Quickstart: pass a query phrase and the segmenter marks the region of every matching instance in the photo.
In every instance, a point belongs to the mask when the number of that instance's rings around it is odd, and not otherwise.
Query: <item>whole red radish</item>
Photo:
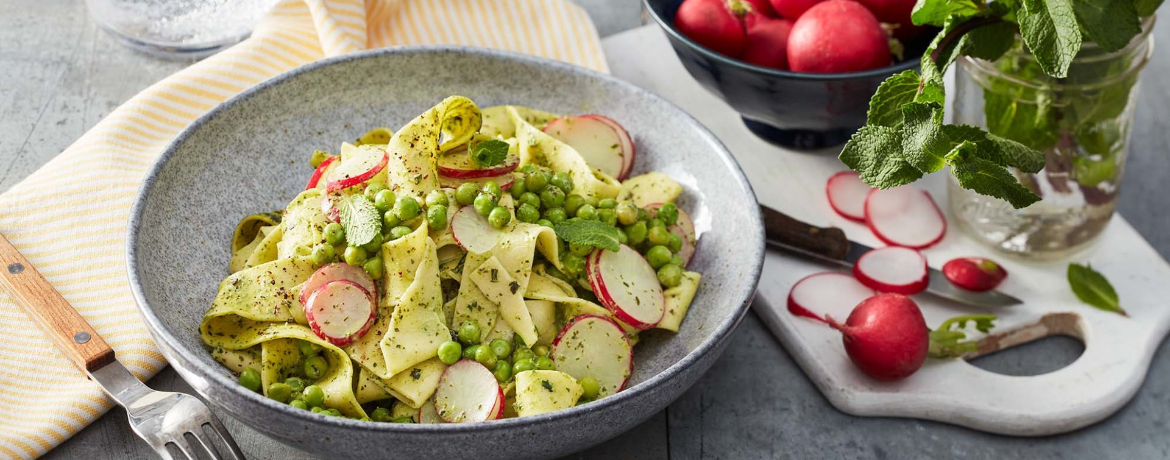
[[[771,5],[770,0],[742,0],[751,6],[751,12],[758,13],[769,18],[777,18],[779,17]]]
[[[856,0],[872,12],[881,23],[898,24],[897,28],[893,30],[893,35],[900,40],[909,40],[914,38],[924,27],[914,25],[911,19],[911,14],[916,2],[915,0]]]
[[[788,70],[787,43],[793,22],[786,19],[775,19],[753,14],[747,16],[745,20],[748,40],[747,45],[740,59],[748,63],[760,66],[784,70]]]
[[[798,19],[808,10],[824,0],[770,0],[771,6],[776,13],[782,17],[794,20]]]
[[[790,69],[797,72],[826,73],[838,73],[862,71],[891,65],[891,57],[888,38],[877,19],[866,8],[851,0],[829,0],[812,7],[795,22],[789,37],[787,54]]]
[[[826,318],[829,325],[841,332],[845,349],[852,362],[864,373],[877,380],[896,380],[904,378],[916,372],[925,361],[929,347],[929,331],[921,312],[914,301],[900,294],[879,294],[864,301],[855,307],[844,324],[838,323],[831,318]]]
[[[675,27],[687,37],[712,50],[731,57],[739,57],[746,46],[747,40],[743,19],[751,7],[741,0],[686,0],[679,6],[674,21]]]
[[[944,265],[942,270],[947,279],[953,284],[961,288],[973,291],[986,291],[996,288],[1008,275],[1007,271],[998,264],[989,259],[977,257],[967,257],[950,260]]]

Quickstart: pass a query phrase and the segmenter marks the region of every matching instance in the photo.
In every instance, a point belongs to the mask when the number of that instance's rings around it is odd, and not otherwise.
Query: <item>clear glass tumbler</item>
[[[1126,157],[1128,138],[1138,90],[1138,77],[1153,52],[1153,38],[1149,35],[1154,19],[1149,17],[1143,24],[1143,32],[1121,51],[1108,52],[1093,43],[1085,43],[1072,63],[1066,78],[1051,78],[1041,71],[1035,59],[1019,44],[994,63],[962,57],[956,74],[955,123],[981,126],[992,133],[1027,145],[1046,153],[1046,167],[1036,175],[1015,171],[1018,180],[1042,198],[1039,202],[1018,211],[1003,201],[974,193],[960,187],[952,175],[948,186],[949,204],[960,227],[977,240],[1000,251],[1026,258],[1048,260],[1062,258],[1088,246],[1102,233],[1114,213]]]
[[[154,54],[172,57],[204,57],[247,38],[255,26],[278,0],[85,0],[91,16],[99,26],[131,47]]]

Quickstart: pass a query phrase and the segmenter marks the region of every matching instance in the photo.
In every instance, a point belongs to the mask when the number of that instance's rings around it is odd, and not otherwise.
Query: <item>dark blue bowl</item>
[[[831,74],[799,73],[756,66],[719,54],[696,43],[674,28],[673,19],[682,0],[642,0],[650,14],[666,32],[672,46],[687,71],[708,90],[721,98],[741,114],[746,125],[754,133],[768,141],[789,148],[810,150],[844,144],[856,130],[864,125],[869,101],[881,82],[890,76],[908,69],[918,69],[920,56],[934,33],[924,32],[917,41],[905,44],[907,60],[892,66],[860,72]]]

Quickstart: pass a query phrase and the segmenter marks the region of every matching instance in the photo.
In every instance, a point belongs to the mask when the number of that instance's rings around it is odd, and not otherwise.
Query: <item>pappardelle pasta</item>
[[[618,122],[600,115],[560,116],[520,106],[478,107],[471,99],[452,95],[395,131],[380,127],[341,147],[338,156],[317,150],[310,160],[315,169],[306,188],[282,211],[254,214],[241,220],[232,238],[229,271],[199,329],[214,358],[237,375],[241,385],[284,404],[322,414],[382,422],[455,423],[534,415],[571,407],[622,392],[634,368],[633,347],[642,331],[657,328],[676,333],[699,286],[700,274],[686,269],[698,242],[690,217],[674,203],[683,188],[664,174],[653,172],[629,178],[635,155],[634,140]]]

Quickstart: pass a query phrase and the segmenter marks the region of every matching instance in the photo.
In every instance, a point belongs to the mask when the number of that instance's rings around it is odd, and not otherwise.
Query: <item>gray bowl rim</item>
[[[179,369],[181,376],[188,372],[241,395],[248,401],[309,421],[362,432],[387,433],[420,433],[453,434],[503,430],[574,417],[582,413],[612,408],[633,400],[643,393],[653,391],[672,380],[730,336],[745,315],[754,296],[764,263],[764,230],[760,214],[750,213],[749,227],[757,229],[748,242],[751,259],[750,280],[747,288],[733,294],[741,301],[735,311],[716,326],[715,332],[679,361],[643,382],[614,395],[589,404],[534,416],[465,424],[419,424],[371,423],[339,417],[331,417],[293,408],[242,388],[236,381],[198,360],[182,357],[182,353],[190,353],[175,336],[169,333],[158,316],[148,306],[138,273],[137,241],[147,197],[164,166],[192,134],[224,112],[271,88],[323,67],[399,54],[460,53],[492,57],[522,64],[550,67],[554,70],[582,74],[609,84],[618,85],[677,110],[679,114],[692,122],[701,136],[707,138],[715,147],[714,152],[731,170],[746,193],[755,201],[755,194],[741,167],[720,140],[695,118],[674,104],[642,88],[604,73],[558,61],[513,52],[466,46],[426,45],[387,48],[363,51],[319,60],[277,75],[224,101],[191,123],[168,145],[144,177],[130,214],[126,244],[129,282],[138,308],[155,340],[160,341],[164,356],[172,349],[180,360],[167,360],[170,365]],[[190,361],[177,366],[175,361]]]
[[[865,79],[890,75],[914,68],[920,64],[919,60],[909,59],[897,64],[858,72],[836,73],[818,73],[796,72],[763,67],[737,60],[713,51],[685,36],[659,15],[651,5],[650,0],[642,0],[644,8],[657,24],[672,37],[687,44],[691,48],[709,58],[737,68],[767,75],[800,80],[819,81],[835,81],[859,79]]]

